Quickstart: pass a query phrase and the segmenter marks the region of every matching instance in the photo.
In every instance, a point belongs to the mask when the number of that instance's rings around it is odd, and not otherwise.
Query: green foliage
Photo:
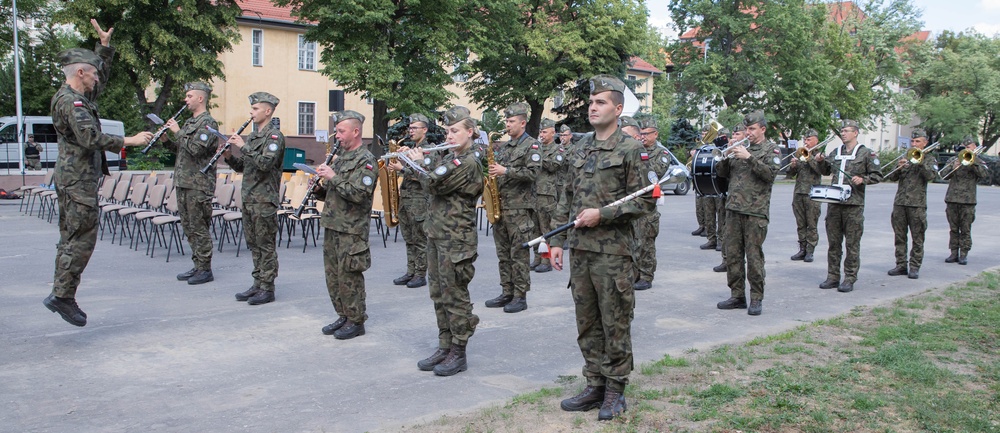
[[[42,25],[40,20],[37,37],[32,37],[27,31],[19,34],[21,69],[20,67],[22,103],[23,114],[46,116],[50,115],[50,100],[63,81],[64,76],[56,59],[59,52],[78,43],[74,37],[51,26]],[[0,94],[13,96],[15,92],[13,55],[0,62]],[[13,115],[16,110],[14,97],[0,99],[0,112],[4,115]]]

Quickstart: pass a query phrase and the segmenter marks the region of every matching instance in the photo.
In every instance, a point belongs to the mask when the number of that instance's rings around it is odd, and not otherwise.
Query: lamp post
[[[713,39],[711,38],[706,38],[703,43],[703,64],[707,65],[707,53],[710,41]],[[705,110],[706,112],[708,107],[707,102],[707,96],[703,101],[703,106],[701,112],[701,117],[700,126],[704,127],[705,123]]]

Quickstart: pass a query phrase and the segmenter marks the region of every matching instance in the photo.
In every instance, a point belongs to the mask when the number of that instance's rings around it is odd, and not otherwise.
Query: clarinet
[[[224,152],[230,148],[231,144],[227,142],[217,152],[210,160],[207,165],[200,170],[203,175],[213,168]],[[252,122],[253,118],[250,118],[242,125],[235,135],[240,135],[248,126]]]
[[[307,194],[303,197],[302,201],[296,209],[294,213],[295,218],[300,218],[309,200],[313,194],[313,190],[317,185],[320,178],[318,175],[314,175],[309,181],[306,188]],[[340,148],[340,142],[335,139],[334,143],[331,146],[331,151],[326,157],[323,164],[328,165],[332,162],[334,156]]]
[[[165,124],[154,134],[149,143],[141,152],[144,155],[148,153],[149,151],[163,134],[167,131],[167,127]],[[183,105],[170,119],[175,120],[183,111],[187,109],[187,105]]]

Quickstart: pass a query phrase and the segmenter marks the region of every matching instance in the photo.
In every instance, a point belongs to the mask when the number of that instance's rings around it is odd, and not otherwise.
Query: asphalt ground
[[[238,258],[231,243],[213,257],[215,282],[192,287],[174,278],[191,266],[190,257],[173,255],[167,264],[161,248],[154,259],[106,240],[100,241],[79,290],[78,301],[90,318],[86,328],[72,327],[40,303],[51,289],[57,225],[19,213],[15,200],[0,206],[0,430],[13,432],[112,431],[384,431],[506,401],[514,395],[553,384],[560,375],[579,375],[583,363],[577,347],[573,307],[567,288],[568,271],[533,274],[528,310],[513,315],[482,304],[500,292],[493,239],[481,230],[477,273],[469,289],[481,322],[469,346],[469,371],[445,379],[417,369],[415,363],[435,350],[438,336],[427,288],[410,289],[390,283],[406,269],[403,239],[383,247],[380,236],[372,229],[372,268],[366,273],[368,310],[367,335],[344,342],[321,334],[320,328],[336,318],[325,288],[321,249],[309,245],[303,254],[301,237],[280,248],[276,303],[257,307],[234,301],[233,294],[250,286],[251,259],[245,248]],[[850,311],[854,306],[876,304],[968,278],[995,265],[1000,239],[992,229],[999,226],[1000,189],[981,186],[969,265],[946,264],[948,231],[943,200],[946,184],[930,184],[925,260],[919,281],[885,275],[894,266],[890,210],[896,184],[869,186],[859,279],[852,294],[817,288],[826,275],[826,238],[820,219],[820,244],[813,264],[788,260],[798,250],[791,206],[792,184],[779,182],[773,189],[771,222],[765,247],[767,280],[762,316],[752,318],[744,310],[722,311],[714,306],[729,295],[724,274],[709,269],[721,262],[719,253],[697,248],[705,239],[688,234],[695,228],[693,195],[665,197],[657,246],[659,264],[652,290],[638,292],[632,338],[636,364],[723,343],[744,341]]]

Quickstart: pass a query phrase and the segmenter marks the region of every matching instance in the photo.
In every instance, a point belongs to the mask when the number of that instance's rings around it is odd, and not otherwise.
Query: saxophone
[[[388,228],[396,227],[399,223],[400,195],[398,177],[398,173],[389,167],[389,163],[394,162],[395,158],[385,161],[379,160],[379,180],[380,190],[384,208],[383,212],[385,223]],[[388,143],[388,152],[396,152],[399,146],[397,140],[390,140]]]
[[[496,177],[487,174],[484,179],[484,189],[483,196],[484,208],[487,213],[487,219],[491,224],[495,224],[500,220],[501,214],[501,201]],[[503,135],[499,132],[493,132],[488,135],[488,147],[485,151],[487,163],[487,170],[490,165],[495,164],[495,151],[494,146],[497,139]]]

